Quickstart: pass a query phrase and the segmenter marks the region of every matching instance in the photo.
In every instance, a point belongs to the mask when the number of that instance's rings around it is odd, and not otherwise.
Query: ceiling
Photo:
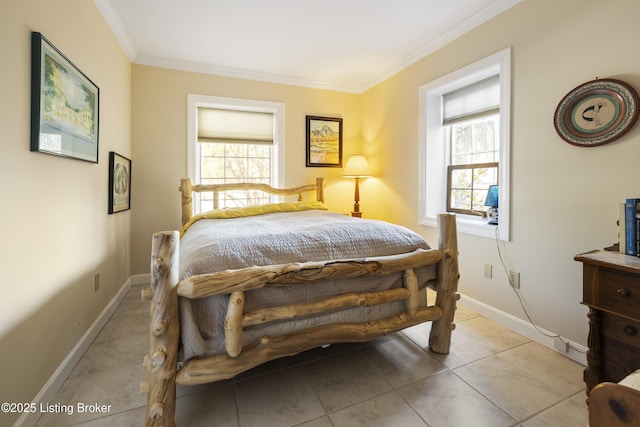
[[[139,64],[295,85],[359,93],[380,82],[521,1],[517,0],[324,0],[320,2],[303,0],[94,0],[132,62]]]

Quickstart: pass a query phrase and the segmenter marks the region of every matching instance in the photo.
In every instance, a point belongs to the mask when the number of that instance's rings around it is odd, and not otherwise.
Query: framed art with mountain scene
[[[334,118],[311,116],[306,116],[306,167],[342,167],[342,118]]]

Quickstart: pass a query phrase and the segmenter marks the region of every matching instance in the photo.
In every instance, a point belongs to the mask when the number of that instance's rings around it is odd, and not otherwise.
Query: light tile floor
[[[176,422],[178,426],[340,427],[363,426],[497,427],[504,426],[533,427],[586,427],[588,421],[581,365],[460,306],[455,316],[457,327],[453,334],[451,352],[447,355],[434,354],[427,349],[428,323],[368,343],[339,345],[311,350],[300,355],[273,361],[230,380],[202,386],[178,387]],[[148,346],[148,304],[139,298],[141,287],[134,286],[58,392],[54,403],[76,406],[81,402],[111,405],[108,413],[43,414],[36,427],[65,426],[144,426],[146,396],[139,394],[139,383],[146,378],[141,363]]]

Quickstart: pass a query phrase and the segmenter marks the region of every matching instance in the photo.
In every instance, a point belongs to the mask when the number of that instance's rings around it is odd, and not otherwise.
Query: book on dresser
[[[625,240],[626,254],[637,256],[640,254],[640,198],[627,198],[625,204],[625,217],[624,221],[625,229]]]
[[[617,223],[618,228],[619,248],[619,252],[626,255],[626,203],[622,202],[623,203],[619,203],[619,215]]]

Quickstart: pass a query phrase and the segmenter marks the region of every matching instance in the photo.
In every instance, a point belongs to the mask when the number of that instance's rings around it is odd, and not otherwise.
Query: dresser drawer
[[[612,340],[605,338],[603,341],[603,352],[602,375],[600,382],[605,381],[618,382],[631,373],[640,368],[640,354],[625,347]]]
[[[612,339],[626,345],[630,346],[640,352],[640,322],[633,321],[629,319],[617,316],[607,313],[603,313],[602,328],[602,332],[605,337]]]
[[[640,321],[640,276],[631,275],[602,269],[600,273],[594,302],[596,307]]]

